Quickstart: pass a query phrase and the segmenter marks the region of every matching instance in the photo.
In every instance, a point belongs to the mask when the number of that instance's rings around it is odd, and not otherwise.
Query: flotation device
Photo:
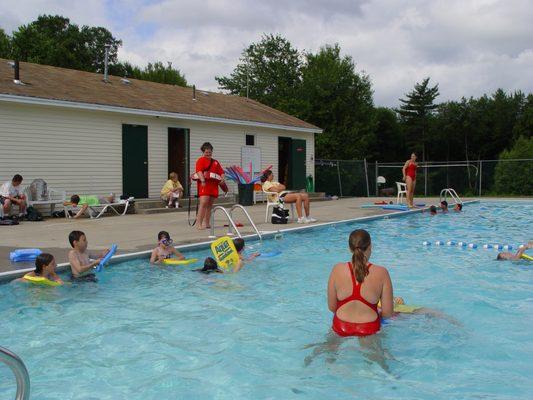
[[[382,206],[382,209],[387,210],[393,210],[404,211],[408,211],[409,209],[407,206],[399,204],[393,204],[391,205],[386,205]]]
[[[102,259],[96,269],[96,272],[100,272],[106,264],[116,252],[118,248],[119,247],[115,244],[113,244],[110,249],[107,253]]]
[[[261,252],[259,256],[259,257],[264,258],[268,258],[277,256],[281,254],[282,252],[278,250],[273,250],[275,251],[267,252]]]
[[[51,280],[48,279],[44,277],[38,276],[33,276],[28,273],[29,274],[23,275],[23,279],[33,284],[36,284],[50,286],[59,286],[62,285],[58,282]]]
[[[42,252],[40,249],[18,249],[11,252],[10,253],[10,259],[12,262],[31,261],[35,260]]]
[[[409,314],[413,313],[417,310],[418,310],[424,307],[422,306],[415,305],[399,304],[394,304],[393,309],[394,313],[404,313]],[[378,307],[381,307],[381,301],[378,302]]]
[[[185,265],[192,264],[198,262],[198,259],[196,258],[192,258],[188,259],[180,260],[173,258],[167,258],[162,261],[163,264],[168,265]]]
[[[219,181],[223,180],[222,179],[221,175],[211,172],[206,172],[208,171],[204,172],[203,173],[204,177],[206,180],[209,179]],[[195,172],[195,173],[191,175],[191,180],[195,181],[199,181],[200,179],[198,175],[198,172]]]
[[[214,256],[219,266],[226,270],[230,270],[241,261],[232,239],[228,236],[224,236],[214,241],[211,245],[211,249]]]
[[[533,257],[528,255],[524,253],[521,256],[522,259],[527,259],[525,260],[533,261]]]

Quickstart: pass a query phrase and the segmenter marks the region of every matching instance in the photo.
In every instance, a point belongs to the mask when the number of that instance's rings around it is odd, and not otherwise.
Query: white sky
[[[437,101],[489,94],[500,87],[508,91],[521,90],[528,93],[533,91],[533,0],[527,0],[351,0],[308,1],[300,0],[195,0],[191,1],[171,0],[24,0],[16,2],[1,1],[0,6],[0,26],[9,33],[20,25],[31,22],[40,14],[59,14],[70,18],[73,23],[104,26],[124,42],[118,58],[141,66],[150,61],[170,61],[184,73],[189,83],[206,90],[218,90],[215,75],[228,75],[233,69],[244,47],[260,39],[263,33],[279,33],[300,50],[315,51],[324,44],[339,43],[344,54],[352,55],[358,70],[365,71],[372,79],[375,105],[397,106],[399,98],[412,89],[414,83],[429,75],[439,86],[441,95]]]

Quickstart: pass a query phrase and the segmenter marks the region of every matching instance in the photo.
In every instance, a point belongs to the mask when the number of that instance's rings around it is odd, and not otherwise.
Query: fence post
[[[378,177],[378,163],[379,162],[375,161],[375,181],[376,193],[376,197],[380,196],[379,195],[379,190],[377,181]]]
[[[337,166],[338,178],[339,186],[339,190],[340,196],[342,199],[342,186],[340,174],[339,161],[338,159],[336,162]]]
[[[364,165],[366,181],[367,193],[367,197],[370,197],[369,190],[369,184],[368,175],[367,162],[365,157],[364,160]]]
[[[479,160],[479,196],[481,196],[482,190],[482,160]]]
[[[427,180],[428,182],[427,175],[427,165],[426,163],[424,170],[424,175],[425,181],[424,196],[427,197]]]

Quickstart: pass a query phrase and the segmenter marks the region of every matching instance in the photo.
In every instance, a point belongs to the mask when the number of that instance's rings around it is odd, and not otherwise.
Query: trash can
[[[249,206],[253,205],[253,200],[254,184],[239,184],[238,187],[238,192],[239,204],[243,206]]]
[[[315,189],[314,187],[313,176],[311,175],[309,175],[306,180],[306,191],[309,193],[314,193]]]

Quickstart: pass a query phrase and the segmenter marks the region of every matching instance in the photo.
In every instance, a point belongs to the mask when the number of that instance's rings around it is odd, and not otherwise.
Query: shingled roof
[[[272,125],[308,130],[321,131],[316,126],[250,99],[232,95],[196,90],[196,100],[193,100],[193,89],[177,86],[133,79],[128,79],[130,83],[124,83],[120,77],[110,76],[107,84],[103,80],[103,75],[94,73],[23,62],[20,63],[20,79],[26,85],[18,85],[13,82],[14,73],[11,60],[0,59],[0,94],[15,96],[107,106],[138,110],[178,114],[185,116],[205,117]]]

